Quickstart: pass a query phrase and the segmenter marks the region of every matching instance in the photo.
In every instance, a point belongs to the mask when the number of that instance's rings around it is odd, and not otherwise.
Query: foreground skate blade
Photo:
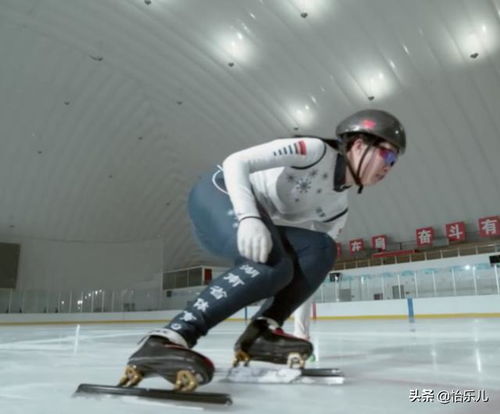
[[[198,384],[198,380],[192,372],[187,370],[180,370],[177,374],[174,389],[176,391],[185,392],[189,392],[193,391],[197,388]]]
[[[146,398],[165,400],[172,400],[196,403],[203,403],[229,405],[233,404],[230,394],[219,393],[199,392],[189,393],[157,389],[141,388],[136,388],[113,386],[94,384],[80,384],[75,392],[74,396],[110,395],[119,396],[132,396]]]
[[[240,363],[241,362],[243,362],[244,366],[248,366],[251,358],[249,354],[241,350],[235,352],[235,356],[233,362],[233,367],[237,367]]]
[[[118,386],[129,387],[133,387],[141,382],[144,377],[143,373],[136,368],[135,366],[129,365],[125,368],[125,372],[118,384]]]

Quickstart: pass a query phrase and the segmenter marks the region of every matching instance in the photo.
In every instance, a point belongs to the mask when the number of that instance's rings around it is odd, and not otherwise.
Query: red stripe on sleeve
[[[299,154],[302,155],[306,155],[307,151],[306,150],[306,143],[302,140],[298,142],[299,146]]]

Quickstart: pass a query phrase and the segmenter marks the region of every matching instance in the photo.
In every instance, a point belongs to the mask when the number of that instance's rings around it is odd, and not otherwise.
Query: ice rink
[[[139,399],[131,397],[73,398],[72,394],[79,383],[98,383],[114,385],[120,377],[127,358],[142,334],[159,325],[135,324],[68,325],[0,326],[0,412],[11,414],[98,414],[102,413],[139,414],[177,413],[199,411],[247,413],[399,413],[500,413],[500,319],[440,319],[418,320],[413,324],[403,320],[317,321],[311,327],[318,361],[307,366],[340,367],[346,373],[346,384],[333,386],[289,384],[265,385],[228,384],[220,381],[222,373],[218,373],[213,382],[200,390],[231,393],[233,398],[233,406],[198,406],[189,404]],[[196,348],[212,359],[219,370],[229,367],[232,359],[232,344],[244,327],[244,322],[227,322],[214,329]],[[143,380],[142,386],[171,388],[169,384],[158,378]],[[426,394],[434,401],[412,401],[411,393]]]

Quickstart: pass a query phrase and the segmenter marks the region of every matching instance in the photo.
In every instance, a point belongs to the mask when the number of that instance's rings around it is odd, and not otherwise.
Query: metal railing
[[[337,273],[332,272],[315,294],[315,302],[342,302],[402,299],[410,296],[414,298],[454,296],[485,295],[500,295],[499,265],[491,266],[488,262],[474,265],[440,267],[441,268],[423,268],[417,271],[413,270],[377,273],[375,269],[367,269],[367,273],[362,275],[349,275],[348,270],[339,278]],[[197,296],[204,286],[168,290],[150,289],[101,290],[85,291],[53,292],[34,290],[17,291],[10,289],[0,290],[0,313],[42,313],[125,312],[182,309]]]
[[[55,291],[0,289],[0,313],[71,313],[94,312],[118,312],[147,311],[168,309],[168,299],[162,290],[144,289],[104,290],[103,289],[79,291]]]
[[[315,302],[340,302],[402,299],[409,297],[415,298],[459,296],[500,295],[499,264],[493,266],[489,263],[481,263],[481,264],[432,268],[423,268],[419,270],[406,270],[395,272],[385,272],[377,273],[375,268],[362,275],[349,275],[348,271],[340,277],[327,278],[315,295]]]

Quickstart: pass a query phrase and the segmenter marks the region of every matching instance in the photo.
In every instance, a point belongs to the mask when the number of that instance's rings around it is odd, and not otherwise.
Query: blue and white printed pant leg
[[[268,298],[261,312],[265,316],[270,317],[281,323],[306,299],[316,290],[332,266],[334,257],[333,241],[325,234],[297,228],[275,226],[263,210],[262,217],[272,236],[273,246],[266,263],[256,263],[240,256],[237,247],[237,228],[231,202],[224,190],[224,182],[221,174],[214,173],[203,176],[191,192],[188,205],[195,232],[200,242],[205,249],[219,256],[233,259],[235,266],[210,283],[189,306],[177,315],[166,327],[182,336],[189,346],[194,346],[199,337],[206,334],[208,330],[244,307],[262,299]],[[327,250],[331,256],[331,260],[325,260]],[[301,263],[309,268],[300,270]],[[303,261],[300,254],[304,254]]]

